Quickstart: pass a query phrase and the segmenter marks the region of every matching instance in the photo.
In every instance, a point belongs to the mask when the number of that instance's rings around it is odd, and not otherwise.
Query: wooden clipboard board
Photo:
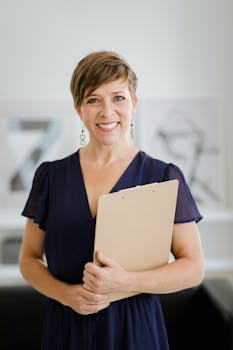
[[[95,238],[94,247],[93,260],[97,265],[96,255],[96,251],[99,250],[104,254],[114,259],[123,267],[129,271],[141,271],[154,268],[167,263],[169,259],[170,252],[178,188],[178,179],[157,183],[153,183],[126,189],[105,195],[101,195],[99,199],[96,222]],[[112,293],[109,297],[111,302],[138,294],[139,293]]]

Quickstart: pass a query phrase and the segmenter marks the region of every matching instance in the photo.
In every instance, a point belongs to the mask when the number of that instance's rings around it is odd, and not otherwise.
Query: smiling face
[[[127,131],[129,127],[131,120],[135,110],[137,101],[136,97],[132,97],[129,90],[128,81],[120,79],[112,82],[102,84],[89,95],[85,96],[80,107],[77,111],[85,126],[89,132],[90,138],[90,142],[106,145],[112,145],[126,140]]]

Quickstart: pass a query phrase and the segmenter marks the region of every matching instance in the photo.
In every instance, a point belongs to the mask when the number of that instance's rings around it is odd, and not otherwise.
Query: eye
[[[94,104],[99,102],[100,101],[96,98],[91,98],[87,100],[87,104]]]
[[[118,95],[113,98],[117,101],[121,101],[125,100],[125,97],[120,95]]]

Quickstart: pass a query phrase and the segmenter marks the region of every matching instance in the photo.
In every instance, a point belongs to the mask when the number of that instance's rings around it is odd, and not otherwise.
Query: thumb
[[[113,267],[115,264],[114,260],[104,255],[101,251],[97,251],[96,256],[98,261],[104,266],[106,266]]]

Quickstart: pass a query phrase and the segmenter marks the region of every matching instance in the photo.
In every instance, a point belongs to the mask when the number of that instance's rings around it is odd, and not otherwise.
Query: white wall
[[[79,58],[91,51],[101,49],[111,49],[119,52],[129,61],[138,74],[139,80],[139,96],[176,97],[212,97],[217,99],[220,114],[224,127],[224,137],[226,156],[226,204],[233,205],[233,187],[231,183],[233,175],[231,134],[233,130],[233,105],[232,101],[233,81],[232,71],[233,53],[233,2],[229,0],[147,0],[143,1],[125,0],[112,1],[108,0],[39,0],[0,0],[0,40],[1,44],[0,71],[0,98],[8,100],[30,99],[34,100],[53,99],[66,99],[72,104],[69,88],[70,75]]]
[[[0,0],[0,41],[1,45],[0,68],[0,100],[12,101],[27,100],[65,100],[72,105],[69,83],[72,72],[78,60],[91,51],[102,49],[113,50],[122,54],[136,71],[139,78],[139,88],[138,93],[140,98],[151,96],[166,98],[177,97],[211,97],[216,99],[218,104],[218,112],[222,122],[225,154],[225,174],[226,179],[225,202],[227,207],[233,207],[233,164],[232,160],[233,140],[232,136],[233,126],[233,72],[232,68],[233,56],[233,2],[229,0],[120,0],[116,1],[106,0],[19,0]]]

